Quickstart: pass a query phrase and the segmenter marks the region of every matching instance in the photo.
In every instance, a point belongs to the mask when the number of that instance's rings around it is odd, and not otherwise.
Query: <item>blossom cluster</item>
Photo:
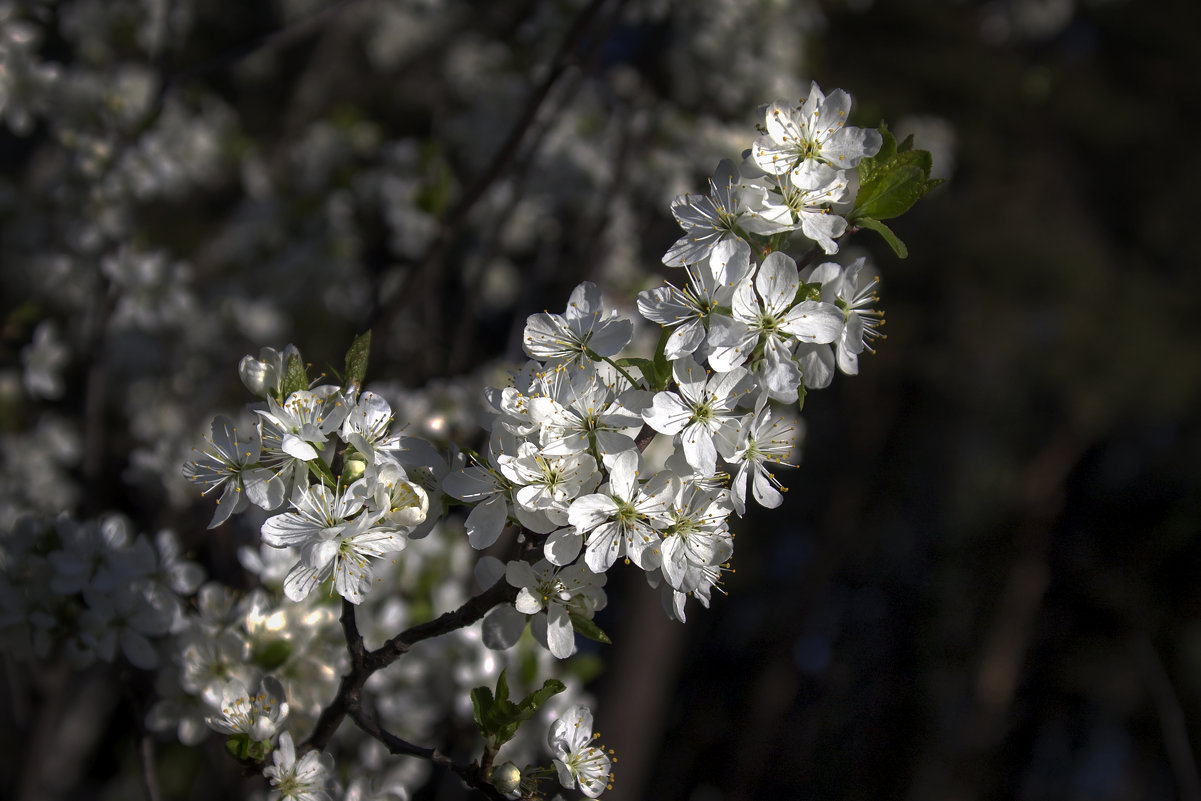
[[[431,742],[471,716],[466,693],[520,662],[541,677],[564,677],[578,635],[607,640],[593,618],[606,606],[607,571],[633,563],[660,592],[668,615],[682,621],[689,596],[707,606],[734,558],[732,523],[751,503],[779,507],[784,489],[773,470],[794,461],[800,422],[786,405],[829,383],[836,369],[851,375],[878,332],[874,277],[864,261],[799,265],[782,251],[794,232],[826,254],[837,254],[857,194],[856,164],[881,148],[880,133],[847,126],[850,98],[813,85],[806,100],[771,104],[742,164],[722,160],[705,195],[681,194],[670,207],[685,232],[661,260],[685,278],[638,294],[638,317],[611,309],[592,282],[577,286],[562,314],[532,314],[523,332],[526,363],[506,386],[487,388],[487,443],[472,450],[411,435],[470,419],[465,379],[447,390],[458,399],[446,417],[414,413],[438,402],[436,388],[389,394],[383,387],[297,381],[292,347],[243,358],[238,373],[257,401],[242,417],[217,416],[181,472],[216,504],[210,529],[248,511],[260,542],[237,553],[259,588],[240,593],[228,574],[209,582],[168,531],[149,539],[120,515],[31,521],[79,505],[84,433],[47,411],[28,435],[5,434],[15,479],[0,489],[0,518],[14,525],[0,548],[0,632],[44,660],[66,654],[74,666],[122,659],[158,680],[145,723],[192,745],[216,730],[236,757],[259,764],[272,798],[406,797],[424,776],[387,759],[381,742],[302,742],[335,697],[351,662],[336,611],[342,598],[371,646],[466,603],[471,570],[482,587],[512,590],[480,621],[417,644],[405,660],[365,682],[381,725],[417,742]],[[196,82],[184,93],[150,66],[203,21],[189,5],[137,15],[78,0],[51,14],[36,3],[0,7],[0,123],[36,153],[37,181],[0,193],[15,230],[39,232],[13,241],[27,284],[49,311],[30,330],[20,375],[29,398],[73,401],[73,374],[100,333],[130,344],[109,362],[129,389],[123,409],[132,442],[124,483],[163,490],[177,510],[189,504],[178,468],[198,405],[214,408],[211,365],[233,360],[223,328],[255,341],[281,341],[284,320],[316,281],[331,313],[357,322],[373,280],[363,268],[367,220],[381,220],[391,257],[417,260],[437,237],[436,186],[419,175],[446,167],[414,136],[387,141],[370,121],[313,120],[277,160],[241,128],[236,104]],[[597,99],[584,92],[550,124],[530,176],[566,165],[588,181],[532,180],[528,197],[503,182],[476,210],[480,230],[500,230],[498,258],[466,265],[492,287],[535,242],[544,211],[593,196],[596,152],[566,133],[597,114]],[[612,782],[611,756],[592,744],[592,713],[573,684],[505,747],[512,760],[549,747],[550,767],[517,769],[511,792],[532,793],[533,780],[550,778],[595,798]],[[362,8],[372,63],[389,67],[454,19],[447,3],[383,4]],[[206,229],[209,251],[180,254],[147,224],[144,210],[212,189],[243,192],[235,213]],[[647,189],[678,185],[692,165],[666,161],[613,193],[613,239]],[[445,66],[453,93],[503,105],[509,96],[480,88],[469,63],[474,37],[454,35]],[[498,145],[466,106],[449,112],[445,137],[469,159]],[[736,69],[787,75],[760,65],[767,51],[749,46]],[[134,58],[101,42],[110,27],[135,44]],[[713,76],[704,92],[724,81],[726,102],[746,106],[729,76]],[[331,753],[354,764],[350,787],[339,787]],[[623,264],[625,250],[605,249],[608,278]],[[776,25],[772,40],[787,46],[797,26]],[[648,354],[644,328],[661,327],[660,347]],[[209,281],[218,262],[248,274]],[[54,203],[14,202],[50,186]],[[706,26],[684,3],[677,26]],[[75,49],[95,62],[46,60]],[[778,76],[774,85],[790,94],[803,89]],[[750,13],[730,2],[719,17]],[[714,73],[676,63],[680,75]],[[179,366],[165,379],[159,364]]]
[[[878,131],[846,125],[852,98],[841,88],[827,95],[813,82],[808,97],[797,106],[780,101],[768,105],[761,134],[750,149],[751,159],[739,167],[724,159],[714,172],[707,195],[684,194],[673,201],[671,210],[686,232],[664,255],[663,262],[671,267],[701,262],[717,243],[746,237],[747,233],[766,236],[797,231],[817,243],[827,255],[838,252],[837,239],[845,233],[848,222],[843,214],[850,211],[855,200],[857,179],[854,169],[864,157],[876,154],[884,140]]]
[[[608,306],[595,283],[576,286],[562,313],[533,313],[526,322],[522,342],[529,361],[512,375],[509,386],[486,388],[488,440],[482,451],[440,451],[428,442],[393,430],[393,409],[383,397],[358,385],[308,384],[296,349],[268,350],[239,364],[243,384],[262,401],[252,406],[253,422],[240,426],[220,416],[184,473],[219,498],[211,527],[252,505],[274,513],[261,526],[261,542],[290,562],[281,589],[290,602],[306,603],[320,585],[358,606],[373,589],[376,563],[428,533],[444,512],[462,504],[467,543],[508,557],[484,556],[474,570],[481,587],[502,582],[516,592],[483,618],[482,643],[499,651],[517,646],[528,624],[534,640],[559,660],[576,653],[576,634],[608,640],[592,619],[606,604],[606,573],[619,562],[635,565],[660,592],[667,615],[683,622],[688,597],[708,606],[734,555],[730,518],[746,514],[750,499],[769,509],[781,505],[785,488],[772,470],[793,460],[800,421],[784,407],[829,384],[836,368],[853,375],[882,322],[866,261],[801,266],[781,249],[794,231],[831,254],[848,225],[841,215],[855,199],[850,169],[880,148],[881,134],[845,125],[850,100],[841,90],[825,96],[816,85],[796,109],[773,103],[746,165],[720,164],[707,198],[678,197],[672,208],[686,232],[662,260],[685,271],[685,282],[643,290],[636,299],[640,317],[660,327],[659,347],[647,358],[627,354],[636,340],[636,320]],[[195,686],[190,690],[220,701],[221,715],[207,717],[210,726],[268,744],[293,697],[272,676],[251,696],[247,677]],[[577,705],[551,728],[550,742],[561,783],[595,798],[610,780],[608,756],[591,746],[591,712]],[[281,741],[268,776],[278,788],[318,771],[318,763],[297,764],[292,743]],[[666,445],[653,457],[647,447],[659,438]],[[519,789],[520,771],[503,782]]]
[[[573,623],[582,628],[605,603],[604,574],[619,560],[636,565],[661,592],[668,615],[683,621],[688,596],[707,606],[734,551],[729,516],[745,514],[749,497],[768,509],[781,505],[783,486],[768,466],[787,465],[796,445],[797,422],[775,404],[797,402],[799,392],[829,386],[835,367],[857,374],[858,357],[878,334],[875,286],[862,258],[845,268],[831,261],[801,270],[786,253],[766,247],[767,237],[798,230],[829,253],[847,223],[834,212],[836,202],[851,201],[846,170],[880,148],[881,134],[844,125],[850,101],[841,90],[826,97],[815,84],[808,99],[793,111],[778,102],[768,108],[765,132],[752,147],[753,166],[777,178],[774,188],[752,180],[740,182],[731,162],[720,165],[709,197],[681,196],[672,206],[686,233],[664,256],[665,264],[685,266],[688,282],[681,288],[669,283],[638,295],[638,312],[665,331],[656,357],[669,373],[657,375],[653,359],[619,358],[633,339],[635,321],[606,306],[596,285],[586,281],[575,288],[563,313],[530,315],[522,339],[529,362],[514,375],[512,386],[486,390],[491,413],[487,451],[445,477],[445,494],[471,506],[466,530],[474,548],[491,547],[511,521],[543,545],[539,562],[514,561],[491,571],[521,590],[513,607],[495,609],[484,624],[489,644],[502,649],[516,642],[529,618],[535,638],[561,659],[575,652]],[[792,195],[816,173],[828,177],[823,190],[789,219],[765,226],[764,202]],[[642,454],[657,433],[671,438],[671,455],[656,465]],[[807,213],[839,223],[819,230],[805,223]],[[838,181],[837,199],[828,184]],[[627,369],[639,367],[640,381]]]
[[[247,387],[266,396],[266,408],[255,408],[256,419],[247,432],[221,416],[213,422],[212,433],[184,469],[189,479],[206,486],[205,493],[221,489],[211,528],[252,503],[271,512],[287,506],[288,510],[268,518],[262,527],[263,542],[275,548],[297,550],[298,558],[284,580],[284,593],[293,601],[304,600],[318,584],[333,575],[336,593],[357,604],[371,587],[373,560],[401,550],[425,520],[430,505],[426,488],[410,480],[404,465],[418,459],[428,472],[438,468],[427,456],[433,449],[422,441],[391,434],[392,413],[389,404],[377,394],[329,385],[295,390],[279,401],[288,352],[267,348],[260,359],[244,358],[239,370]],[[331,463],[337,458],[348,469],[332,481],[312,481],[312,476],[331,478]]]

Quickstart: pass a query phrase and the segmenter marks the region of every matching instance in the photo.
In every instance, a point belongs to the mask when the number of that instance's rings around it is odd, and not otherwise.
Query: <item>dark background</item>
[[[953,179],[894,226],[913,254],[901,263],[871,240],[883,276],[888,338],[856,377],[808,399],[806,455],[782,510],[744,523],[727,597],[689,621],[660,756],[650,761],[647,798],[1151,799],[1197,799],[1198,615],[1197,336],[1198,246],[1188,221],[1190,188],[1201,172],[1191,138],[1200,78],[1195,38],[1201,18],[1195,3],[1082,3],[1063,26],[1042,36],[990,36],[1004,4],[876,3],[863,15],[833,8],[811,65],[819,83],[853,88],[861,121],[933,112],[950,122],[956,136]]]

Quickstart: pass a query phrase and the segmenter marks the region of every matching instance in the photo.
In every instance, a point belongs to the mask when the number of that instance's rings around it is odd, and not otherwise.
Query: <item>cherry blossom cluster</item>
[[[610,307],[592,282],[576,286],[563,313],[532,314],[524,328],[525,363],[506,385],[486,388],[486,441],[468,447],[423,439],[437,388],[388,393],[383,383],[309,381],[296,348],[267,349],[240,362],[241,381],[258,400],[241,416],[217,416],[181,471],[215,506],[210,529],[243,513],[259,540],[236,555],[256,588],[239,592],[229,574],[210,581],[167,531],[150,538],[120,514],[73,518],[60,510],[98,507],[79,478],[88,431],[48,410],[25,433],[4,432],[10,461],[0,494],[0,519],[13,524],[0,545],[0,635],[50,662],[64,654],[74,667],[121,660],[154,675],[157,693],[137,717],[190,745],[218,732],[234,757],[262,772],[270,799],[407,798],[426,777],[427,760],[394,760],[395,739],[439,744],[477,719],[486,755],[458,775],[511,797],[547,795],[544,780],[595,798],[612,784],[614,756],[594,743],[592,711],[569,673],[578,635],[607,643],[598,624],[610,568],[632,563],[660,593],[668,616],[683,622],[688,597],[707,607],[732,567],[735,522],[754,503],[777,508],[785,489],[774,470],[794,461],[801,425],[791,405],[857,366],[878,335],[876,280],[865,261],[814,263],[854,233],[861,164],[887,143],[880,132],[849,126],[850,97],[813,86],[801,101],[769,104],[741,162],[720,161],[706,194],[681,194],[670,207],[685,233],[661,259],[681,278],[650,289],[621,246],[604,248],[599,283],[624,275],[627,312]],[[211,365],[233,362],[245,341],[285,341],[284,322],[309,295],[322,295],[333,315],[358,323],[377,277],[364,268],[368,220],[383,222],[390,257],[416,262],[434,248],[445,221],[431,198],[463,192],[420,177],[449,167],[417,137],[393,138],[371,119],[336,124],[318,116],[290,142],[254,141],[231,99],[151,65],[173,63],[203,19],[187,2],[168,14],[160,0],[105,4],[68,0],[54,5],[0,3],[0,128],[28,144],[36,181],[5,180],[0,204],[14,220],[13,259],[38,302],[20,362],[30,399],[73,402],[92,342],[119,335],[126,346],[106,357],[123,397],[130,449],[124,483],[165,491],[177,513],[193,503],[178,465],[191,443],[197,408],[216,408]],[[502,180],[472,214],[501,256],[461,267],[489,286],[513,285],[480,301],[508,310],[519,293],[509,270],[540,241],[546,208],[588,207],[600,181],[598,147],[573,135],[582,122],[605,117],[598,92],[584,91],[556,112],[520,181]],[[454,31],[474,5],[443,1],[360,6],[370,61],[389,72],[446,29],[448,90],[461,98],[438,137],[464,153],[501,150],[503,126],[479,126],[506,80],[523,87],[527,76],[458,68],[487,49]],[[720,53],[682,53],[672,69],[732,109],[748,107],[738,72],[772,78],[780,94],[804,93],[769,54],[801,52],[799,26],[744,21],[719,35],[686,37],[723,43]],[[503,739],[467,697],[520,664],[566,686],[545,704],[531,683],[518,730]],[[209,248],[190,252],[160,234],[145,209],[210,191],[242,197],[235,212],[201,229]],[[666,159],[612,188],[611,240],[637,215],[636,201],[691,174],[691,163]],[[678,32],[759,13],[729,1],[718,15],[696,14],[688,4],[634,3],[648,19],[671,13]],[[353,721],[369,736],[353,739],[332,713],[360,691],[371,698],[372,721]],[[613,80],[667,119],[666,101],[623,67]],[[472,418],[466,378],[450,386],[456,429]],[[669,125],[654,134],[685,153],[693,130]],[[737,46],[744,56],[726,70],[728,34],[776,46]],[[416,643],[402,637],[461,612],[463,619]],[[394,323],[421,350],[420,323]],[[546,180],[571,164],[581,181]],[[95,60],[49,61],[74,50]],[[104,41],[133,41],[133,55]],[[802,254],[785,255],[794,234]]]
[[[686,232],[665,254],[663,261],[671,267],[701,262],[718,242],[798,231],[830,255],[838,251],[837,239],[847,231],[846,213],[852,210],[856,196],[858,179],[854,169],[863,158],[877,153],[884,141],[881,132],[846,125],[852,98],[840,88],[827,95],[813,82],[808,97],[797,106],[779,100],[768,106],[761,133],[749,151],[752,158],[739,167],[724,159],[713,174],[708,195],[684,194],[673,201],[671,210]]]
[[[419,464],[428,472],[438,469],[440,460],[427,442],[390,434],[392,412],[387,402],[376,394],[329,384],[293,391],[280,401],[288,351],[265,349],[260,359],[246,357],[239,368],[247,387],[265,397],[267,407],[254,409],[256,420],[247,430],[220,416],[213,422],[212,433],[184,469],[189,479],[206,486],[205,492],[221,490],[211,528],[252,503],[271,512],[287,506],[287,510],[268,518],[262,527],[263,542],[271,547],[296,549],[298,558],[284,580],[284,592],[293,602],[305,599],[317,585],[332,575],[336,593],[356,604],[372,586],[372,561],[401,550],[426,519],[430,500],[425,488],[409,479],[404,464]],[[332,481],[331,463],[339,459],[344,470]]]
[[[486,642],[499,649],[515,643],[529,619],[534,637],[560,659],[575,653],[574,633],[587,631],[594,612],[604,606],[604,574],[619,560],[636,565],[661,592],[668,615],[683,621],[688,596],[707,606],[733,554],[730,514],[745,515],[749,498],[770,509],[781,505],[783,488],[768,465],[787,465],[796,445],[797,423],[773,403],[797,403],[800,392],[829,385],[835,366],[852,375],[882,321],[863,258],[846,268],[830,261],[801,271],[793,258],[771,247],[795,230],[832,253],[847,223],[835,210],[854,201],[848,169],[880,149],[881,134],[845,125],[851,99],[840,90],[825,96],[814,83],[808,98],[795,109],[776,102],[767,108],[765,130],[750,150],[753,161],[739,171],[728,161],[719,166],[709,197],[680,196],[671,208],[687,233],[665,254],[664,264],[685,266],[687,283],[643,291],[637,299],[638,312],[665,332],[653,360],[621,356],[634,336],[634,321],[606,307],[597,286],[587,281],[574,289],[562,314],[540,313],[528,318],[522,343],[531,361],[514,376],[512,386],[488,389],[490,436],[486,452],[447,476],[442,486],[447,495],[471,506],[466,531],[474,548],[489,548],[511,521],[541,545],[541,560],[488,568],[520,591],[513,607],[497,607],[485,621]],[[671,438],[671,455],[653,464],[642,453],[657,433]]]
[[[239,365],[243,384],[262,400],[242,427],[220,416],[184,473],[219,498],[211,527],[252,505],[273,513],[261,526],[262,555],[276,549],[288,564],[281,588],[288,601],[305,606],[326,583],[355,609],[380,581],[376,564],[431,531],[442,515],[461,505],[467,544],[490,551],[474,568],[479,585],[508,595],[482,618],[482,643],[495,651],[517,647],[525,631],[557,660],[577,652],[576,634],[608,642],[593,616],[606,605],[606,574],[618,562],[635,565],[661,594],[667,615],[683,622],[689,596],[707,607],[734,557],[730,517],[745,515],[751,499],[766,508],[779,507],[785,488],[771,469],[793,460],[800,421],[784,407],[829,384],[836,369],[851,375],[879,332],[875,280],[861,257],[845,268],[831,261],[809,266],[817,250],[836,253],[855,197],[857,163],[881,149],[882,134],[845,125],[851,99],[840,90],[825,96],[816,85],[798,107],[773,103],[742,167],[722,161],[705,196],[681,195],[671,206],[686,234],[663,256],[665,265],[684,267],[685,280],[640,292],[637,312],[662,332],[653,354],[631,355],[636,320],[608,306],[595,283],[576,286],[562,313],[534,313],[526,322],[522,344],[529,359],[507,386],[486,388],[488,440],[482,451],[439,451],[429,442],[394,431],[393,408],[379,395],[348,384],[308,384],[296,349],[266,350]],[[297,703],[304,690],[259,671],[220,680],[206,665],[245,662],[250,645],[243,612],[233,630],[195,624],[204,636],[183,647],[185,691],[206,701],[208,725],[230,736],[241,756],[262,759],[278,738],[272,764],[263,771],[281,797],[321,797],[328,778],[328,756],[298,755],[281,719],[295,706],[317,715],[320,703]],[[612,781],[610,755],[591,745],[591,711],[577,704],[552,723],[548,738],[560,784],[596,798]],[[510,737],[503,677],[496,693],[477,698],[476,721],[489,740],[486,764]],[[488,770],[492,787],[517,795],[532,794],[548,769],[509,765]],[[783,251],[794,232],[813,243],[802,267]]]
[[[263,770],[278,798],[331,798],[335,783],[330,753],[299,752],[294,738],[311,729],[335,692],[339,675],[347,669],[347,657],[330,594],[366,611],[361,623],[380,642],[410,621],[411,609],[395,599],[398,585],[445,583],[435,599],[451,606],[464,600],[444,592],[460,585],[437,552],[456,543],[438,528],[443,507],[441,483],[449,464],[430,442],[393,431],[392,407],[379,395],[352,385],[318,384],[288,391],[288,369],[299,363],[299,352],[291,346],[245,357],[238,367],[242,382],[262,400],[250,405],[250,417],[241,426],[220,415],[183,470],[189,479],[217,498],[210,529],[255,506],[271,513],[261,525],[261,546],[240,551],[242,565],[259,576],[265,588],[240,598],[215,582],[200,588],[195,612],[183,615],[166,647],[178,672],[162,674],[160,701],[149,711],[148,726],[158,730],[175,729],[182,743],[197,743],[210,729],[226,736],[228,749],[241,759],[272,762]],[[406,736],[426,738],[475,684],[492,681],[506,663],[488,656],[479,628],[458,628],[429,643],[424,658],[406,661],[407,671],[374,674],[366,686],[377,695],[381,719]],[[405,795],[413,779],[377,769],[370,786]],[[436,691],[448,675],[432,665],[460,664],[449,687]],[[490,583],[486,564],[475,571],[485,587]],[[530,659],[526,648],[515,648],[512,659]],[[553,660],[539,671],[545,675],[557,674]],[[530,752],[528,743],[512,753]]]

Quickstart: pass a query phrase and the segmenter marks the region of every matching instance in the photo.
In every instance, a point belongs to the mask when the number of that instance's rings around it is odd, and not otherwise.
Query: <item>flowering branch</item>
[[[360,703],[360,692],[369,677],[377,671],[391,664],[417,643],[467,626],[482,618],[489,610],[501,603],[511,602],[516,595],[517,589],[499,581],[486,591],[470,599],[457,609],[445,613],[433,620],[410,628],[398,634],[374,651],[367,651],[355,620],[356,606],[348,600],[343,599],[341,620],[351,660],[351,670],[342,677],[337,694],[322,712],[312,733],[304,747],[319,750],[324,749],[348,712]]]

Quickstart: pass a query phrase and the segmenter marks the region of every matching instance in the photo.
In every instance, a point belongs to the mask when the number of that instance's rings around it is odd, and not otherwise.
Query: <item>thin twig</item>
[[[140,757],[142,769],[142,777],[145,790],[149,801],[161,801],[162,797],[157,775],[153,736],[149,732],[143,731],[140,738]]]
[[[490,588],[469,600],[457,609],[446,613],[431,621],[413,627],[395,636],[378,649],[367,653],[363,663],[372,671],[385,667],[393,662],[418,642],[465,627],[482,618],[486,613],[499,604],[514,601],[518,590],[504,581],[499,581]]]
[[[470,599],[460,607],[426,623],[414,626],[397,635],[375,651],[366,651],[354,617],[355,605],[346,600],[343,604],[342,625],[348,641],[348,648],[351,658],[351,669],[342,678],[337,694],[322,712],[312,734],[305,743],[304,750],[324,749],[349,711],[358,706],[361,689],[373,673],[391,664],[418,642],[468,626],[480,619],[497,604],[514,601],[518,589],[501,580],[488,590]]]
[[[164,84],[164,88],[179,81],[219,71],[257,53],[294,44],[320,29],[332,15],[338,13],[359,0],[338,0],[330,5],[301,18],[276,30],[230,48],[196,65],[170,73]]]
[[[1146,634],[1141,634],[1131,639],[1129,644],[1146,682],[1158,714],[1165,748],[1176,780],[1180,801],[1201,801],[1201,779],[1188,734],[1185,715],[1162,660]]]
[[[567,69],[575,62],[577,49],[591,28],[594,18],[607,0],[594,0],[577,16],[570,31],[552,61],[543,80],[528,99],[509,134],[486,169],[441,222],[437,236],[418,264],[407,272],[393,291],[390,298],[384,299],[380,290],[374,294],[378,300],[368,317],[368,327],[373,328],[396,313],[408,298],[411,285],[436,266],[444,251],[455,238],[470,212],[497,180],[509,171],[521,145],[551,90]],[[376,342],[384,341],[382,337],[376,337]]]
[[[434,764],[452,771],[467,784],[495,801],[502,801],[506,799],[486,779],[478,764],[470,764],[458,763],[435,748],[427,748],[413,744],[382,728],[365,710],[356,705],[350,711],[351,718],[360,729],[386,746],[391,754],[413,756],[426,759]]]

